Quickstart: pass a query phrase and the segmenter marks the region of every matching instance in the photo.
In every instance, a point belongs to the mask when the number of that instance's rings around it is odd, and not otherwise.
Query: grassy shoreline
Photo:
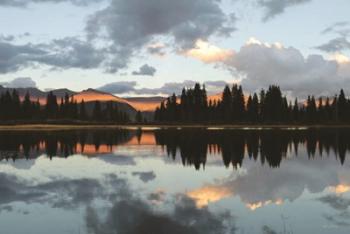
[[[345,124],[343,125],[302,125],[270,124],[272,125],[264,124],[259,125],[245,124],[126,124],[122,125],[106,124],[12,124],[10,125],[0,125],[0,131],[39,131],[70,130],[85,130],[122,129],[136,129],[141,128],[146,130],[149,129],[149,130],[159,128],[197,128],[220,129],[283,129],[295,129],[318,128],[350,128],[350,125]]]

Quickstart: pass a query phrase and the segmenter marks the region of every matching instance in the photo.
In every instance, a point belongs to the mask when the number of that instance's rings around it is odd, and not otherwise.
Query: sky
[[[350,1],[344,0],[150,0],[0,0],[0,84],[7,87],[37,87],[43,90],[67,88],[77,91],[93,88],[123,96],[128,95],[151,95],[179,93],[183,87],[191,87],[196,81],[205,84],[208,92],[214,94],[220,92],[225,84],[240,83],[247,92],[254,92],[273,84],[279,85],[288,95],[304,97],[309,94],[320,96],[337,94],[340,88],[350,91]]]

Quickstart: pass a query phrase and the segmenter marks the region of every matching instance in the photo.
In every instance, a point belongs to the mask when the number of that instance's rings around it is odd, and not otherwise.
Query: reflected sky
[[[339,129],[317,130],[207,130],[203,129],[171,130],[121,130],[103,131],[11,132],[0,132],[0,233],[99,233],[287,233],[350,233],[350,164],[348,159],[350,130]]]

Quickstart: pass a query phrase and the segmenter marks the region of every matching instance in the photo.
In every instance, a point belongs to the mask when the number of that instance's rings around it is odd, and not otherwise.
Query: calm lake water
[[[97,130],[10,132],[0,132],[0,234],[33,234],[92,233],[96,234],[135,233],[158,234],[201,233],[272,233],[350,233],[350,129],[303,129],[265,130],[250,129],[232,130],[208,129],[159,129],[129,130]]]

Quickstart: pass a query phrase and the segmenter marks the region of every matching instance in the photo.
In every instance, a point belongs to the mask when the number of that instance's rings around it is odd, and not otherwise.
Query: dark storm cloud
[[[311,0],[258,0],[258,5],[263,8],[265,9],[265,15],[263,19],[265,21],[269,20],[275,17],[276,15],[281,14],[288,8],[297,5],[302,4],[313,1]]]
[[[67,2],[71,3],[75,5],[81,6],[85,6],[91,4],[91,3],[95,3],[103,1],[104,0],[0,0],[0,8],[1,6],[12,7],[25,7],[30,4],[35,3],[58,3]]]
[[[234,29],[233,25],[236,18],[232,15],[227,16],[220,8],[220,1],[214,0],[194,0],[190,1],[184,0],[153,0],[149,1],[139,0],[112,0],[109,6],[104,9],[97,12],[91,16],[87,24],[86,29],[90,39],[93,40],[105,39],[113,43],[109,48],[114,51],[115,62],[112,59],[109,65],[111,71],[114,72],[122,68],[126,67],[132,57],[143,47],[157,37],[164,37],[173,39],[175,49],[182,49],[192,47],[198,39],[207,39],[213,35],[228,36]],[[150,52],[156,52],[154,48]]]
[[[233,30],[225,26],[228,18],[219,7],[220,1],[214,0],[194,0],[190,1],[184,0],[153,0],[149,1],[139,0],[131,0],[127,1],[119,0],[112,0],[111,4],[105,9],[96,13],[91,17],[87,28],[91,36],[96,36],[101,30],[106,29],[108,35],[114,41],[116,45],[125,46],[140,46],[151,39],[153,36],[162,35],[172,35],[176,41],[181,45],[191,44],[200,38],[205,39],[223,29]]]
[[[350,49],[350,43],[347,39],[346,37],[338,37],[334,39],[333,39],[328,42],[316,47],[318,49],[322,51],[329,52],[338,52]]]
[[[157,70],[153,67],[148,65],[149,64],[144,64],[144,65],[140,67],[138,71],[133,71],[132,73],[133,75],[144,76],[154,76]]]

